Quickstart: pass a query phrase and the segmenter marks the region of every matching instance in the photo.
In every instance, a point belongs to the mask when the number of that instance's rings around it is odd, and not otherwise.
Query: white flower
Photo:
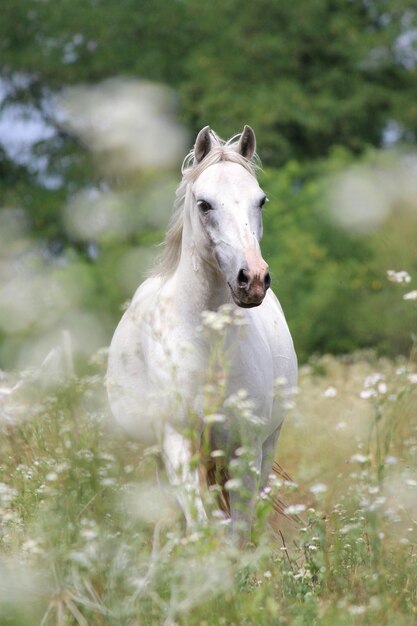
[[[330,386],[324,391],[323,396],[327,398],[334,398],[337,394],[337,390],[335,387],[331,386]]]
[[[207,424],[221,423],[225,422],[226,418],[226,416],[222,414],[214,413],[216,414],[212,414],[204,416],[204,422]]]
[[[285,508],[284,513],[287,515],[297,515],[302,512],[306,510],[306,506],[303,504],[294,504],[296,505],[291,505]]]
[[[412,373],[407,376],[407,381],[412,384],[417,384],[417,373]]]
[[[377,385],[377,383],[381,382],[385,380],[385,377],[380,373],[376,372],[366,377],[364,381],[364,387],[367,388]]]
[[[360,398],[364,399],[368,399],[372,397],[376,397],[377,395],[376,391],[373,389],[365,389],[367,390],[362,390],[359,395],[360,395]]]
[[[222,450],[218,449],[211,451],[210,456],[213,458],[220,458],[225,456],[225,452]]]
[[[417,290],[414,290],[404,294],[403,299],[406,300],[417,300]]]
[[[387,386],[385,382],[381,382],[377,385],[377,389],[379,393],[379,394],[383,395],[384,394],[387,392]]]
[[[375,397],[379,395],[385,395],[387,391],[387,386],[384,375],[376,372],[366,377],[364,381],[364,388],[359,394],[362,399],[367,399]]]
[[[351,615],[355,616],[356,615],[361,615],[365,613],[366,611],[366,607],[361,605],[352,605],[348,607],[348,611]]]
[[[18,494],[17,490],[4,483],[0,482],[0,502],[2,506],[6,506],[16,498]]]
[[[230,491],[234,491],[239,490],[242,486],[242,482],[241,480],[236,478],[237,479],[230,479],[226,481],[225,486],[226,490]]]
[[[97,532],[92,528],[86,528],[81,530],[80,535],[85,539],[88,541],[91,541],[97,538],[98,536]]]
[[[387,277],[389,281],[399,284],[408,283],[411,281],[411,276],[405,271],[400,271],[388,270],[387,273]]]
[[[328,486],[323,483],[316,483],[310,487],[310,491],[314,494],[320,494],[326,492],[328,488],[326,487]]]
[[[362,463],[360,464],[365,463],[369,460],[369,456],[366,456],[362,454],[358,453],[351,456],[350,461],[351,463],[355,462]]]
[[[235,309],[230,305],[227,304],[222,306],[216,311],[203,311],[202,316],[202,324],[207,328],[219,332],[224,331],[226,327],[232,325],[239,326],[246,325],[247,321],[244,315],[241,311]]]
[[[28,539],[22,543],[22,549],[23,551],[33,555],[43,554],[44,552],[40,546],[39,545],[38,541],[33,539]]]
[[[108,477],[100,480],[100,484],[103,486],[112,486],[116,484],[116,480],[114,478]]]

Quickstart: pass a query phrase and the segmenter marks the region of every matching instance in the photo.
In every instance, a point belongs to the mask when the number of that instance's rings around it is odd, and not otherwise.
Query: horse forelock
[[[214,132],[210,131],[212,146],[209,152],[200,162],[196,162],[194,150],[190,151],[183,161],[181,171],[183,176],[176,192],[173,214],[163,242],[164,250],[159,260],[150,273],[154,276],[170,277],[178,267],[181,254],[182,238],[184,219],[184,211],[188,186],[194,183],[209,166],[223,162],[231,162],[239,164],[254,177],[260,168],[260,160],[256,152],[250,160],[242,156],[236,149],[241,135],[239,134],[226,141],[218,137]]]

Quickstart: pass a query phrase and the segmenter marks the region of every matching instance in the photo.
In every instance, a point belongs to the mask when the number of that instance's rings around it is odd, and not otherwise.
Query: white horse
[[[208,126],[199,131],[193,150],[184,161],[182,181],[177,191],[176,210],[166,235],[163,256],[151,276],[140,286],[117,328],[110,347],[107,383],[110,405],[115,418],[128,430],[148,441],[159,440],[170,482],[178,486],[182,506],[188,523],[192,523],[196,513],[200,518],[206,515],[199,495],[199,472],[189,465],[193,451],[183,429],[193,415],[193,427],[199,437],[204,429],[205,392],[212,349],[209,338],[202,328],[202,319],[204,311],[216,311],[223,305],[240,308],[246,325],[228,327],[225,350],[227,365],[226,381],[222,393],[226,399],[244,389],[256,419],[244,419],[238,412],[212,425],[210,443],[212,448],[225,450],[227,464],[243,446],[249,446],[253,454],[252,469],[243,476],[243,487],[229,492],[233,535],[240,536],[250,531],[257,494],[267,481],[274,459],[274,451],[286,410],[285,403],[274,392],[274,382],[280,378],[283,395],[297,384],[297,362],[292,340],[280,304],[269,286],[271,281],[267,264],[262,257],[259,243],[262,236],[262,208],[267,199],[256,178],[256,139],[252,129],[247,125],[240,135],[224,143]]]

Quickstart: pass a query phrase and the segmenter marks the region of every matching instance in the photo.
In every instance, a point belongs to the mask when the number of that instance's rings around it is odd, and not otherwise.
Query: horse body
[[[246,533],[251,524],[255,494],[265,483],[272,466],[275,446],[285,413],[285,403],[274,394],[274,383],[278,377],[283,380],[283,394],[296,385],[297,369],[295,353],[283,312],[275,295],[268,289],[270,280],[267,266],[260,253],[259,242],[262,235],[261,207],[265,197],[258,184],[251,161],[256,146],[253,131],[247,126],[236,144],[223,144],[207,128],[200,132],[193,153],[193,164],[186,170],[179,191],[177,214],[167,236],[167,247],[161,266],[139,288],[116,330],[109,352],[108,391],[113,415],[130,431],[149,441],[156,437],[161,442],[167,471],[172,483],[187,486],[180,497],[187,520],[191,523],[194,509],[201,518],[205,515],[199,496],[198,473],[190,468],[191,451],[189,442],[180,432],[192,412],[197,418],[197,428],[203,431],[205,404],[204,392],[212,350],[210,339],[202,330],[203,311],[216,311],[223,305],[240,306],[245,326],[228,326],[224,348],[227,365],[226,387],[223,391],[226,399],[244,389],[257,420],[242,420],[237,413],[212,429],[211,446],[226,450],[229,460],[241,445],[250,446],[254,453],[255,471],[244,476],[245,496],[231,491],[230,498],[233,530]]]

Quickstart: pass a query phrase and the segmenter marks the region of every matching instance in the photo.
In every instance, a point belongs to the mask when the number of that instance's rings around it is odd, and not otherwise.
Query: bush
[[[392,355],[409,351],[411,344],[411,334],[416,327],[416,309],[399,297],[393,298],[393,291],[399,287],[386,280],[387,269],[406,269],[412,274],[417,272],[417,255],[414,237],[417,207],[409,205],[410,199],[402,186],[402,178],[408,172],[401,160],[371,151],[358,163],[349,152],[338,148],[327,159],[305,164],[292,161],[280,170],[268,170],[264,172],[262,183],[270,199],[264,217],[263,254],[270,265],[274,288],[284,308],[300,359],[304,360],[313,352],[345,353],[360,348],[375,347],[379,353]],[[349,215],[339,215],[338,210],[355,213],[356,192],[362,190],[357,186],[365,180],[369,188],[377,188],[381,180],[391,184],[391,195],[387,200],[387,214],[361,228],[354,224],[348,229],[339,227],[338,221],[349,222]],[[340,197],[339,189],[349,192],[349,197]],[[351,179],[350,187],[343,186],[347,177]]]

